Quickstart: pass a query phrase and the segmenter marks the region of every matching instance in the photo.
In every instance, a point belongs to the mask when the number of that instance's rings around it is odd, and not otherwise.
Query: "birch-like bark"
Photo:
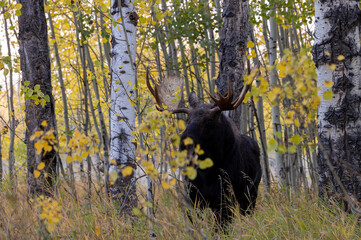
[[[189,98],[190,94],[189,78],[188,75],[187,66],[186,64],[188,60],[187,61],[187,57],[185,53],[185,48],[183,44],[182,40],[180,37],[176,40],[178,40],[178,42],[181,54],[181,61],[182,65],[183,75],[185,82],[185,87],[187,96],[187,100]]]
[[[100,134],[103,145],[104,157],[106,159],[110,158],[109,157],[109,142],[108,133],[106,129],[105,120],[101,105],[101,101],[99,91],[98,84],[95,73],[95,68],[92,60],[90,55],[89,48],[88,44],[85,45],[86,58],[88,63],[88,67],[90,71],[91,71],[93,75],[92,82],[97,104],[96,107],[98,114],[100,126]]]
[[[41,104],[35,104],[34,100],[25,99],[25,118],[27,127],[25,140],[27,145],[27,180],[30,194],[44,194],[51,195],[53,191],[56,174],[57,155],[53,145],[51,152],[37,154],[34,145],[36,141],[29,138],[38,130],[48,131],[53,129],[56,138],[56,126],[54,100],[52,93],[50,62],[50,58],[48,42],[47,26],[44,9],[44,1],[40,0],[18,0],[17,2],[22,4],[21,15],[18,19],[19,25],[19,41],[20,49],[19,49],[23,83],[28,80],[30,89],[34,89],[34,85],[40,85],[40,89],[43,94],[49,96],[49,100],[43,108]],[[33,174],[40,162],[45,162],[45,167],[38,178]],[[43,121],[47,121],[47,126],[41,125]]]
[[[14,183],[15,181],[15,157],[14,153],[15,133],[15,115],[14,106],[13,77],[13,70],[12,66],[13,65],[9,66],[9,79],[10,83],[9,88],[10,95],[8,100],[9,112],[10,137],[9,154],[9,161],[8,159],[9,167],[9,171],[10,183]],[[11,65],[12,63],[12,57],[10,45],[10,38],[8,32],[7,20],[8,19],[4,18],[5,32],[6,40],[8,51],[8,55],[10,58]]]
[[[191,91],[190,90],[189,82],[189,78],[186,64],[188,61],[187,57],[185,53],[185,49],[182,38],[178,35],[177,41],[178,43],[181,55],[181,60],[183,75],[185,83],[186,94],[186,98],[188,99]],[[173,1],[173,5],[175,13],[175,16],[178,17],[179,15],[179,9],[177,4]]]
[[[257,108],[255,114],[260,141],[261,164],[262,168],[262,176],[265,187],[265,192],[268,193],[270,189],[271,183],[270,176],[269,161],[267,149],[267,144],[264,114],[263,97],[259,95],[259,98],[257,102]],[[253,25],[249,25],[251,26],[251,30],[250,34],[251,38],[251,41],[255,43],[254,50],[257,56],[253,58],[254,64],[259,67],[261,63],[260,63],[258,54],[256,46],[257,46],[255,36],[254,37]],[[259,80],[257,82],[256,80],[257,88],[259,88],[261,83]],[[253,100],[252,101],[253,108],[255,108]]]
[[[195,79],[196,77],[197,94],[198,98],[202,103],[204,100],[201,74],[198,64],[198,59],[195,46],[192,40],[189,37],[189,44],[191,55],[191,61],[194,69]]]
[[[66,140],[66,147],[68,150],[68,146],[70,139],[70,132],[69,115],[68,111],[67,98],[63,76],[60,58],[57,42],[54,40],[53,47],[55,55],[55,58],[58,69],[58,79],[61,89],[62,100],[64,117],[65,130]],[[73,192],[75,193],[75,187],[74,185],[75,181],[73,167],[73,163],[68,163],[67,166],[69,176]],[[55,40],[55,32],[51,14],[50,12],[48,15],[50,30],[51,28],[51,38]],[[71,156],[71,152],[67,152],[67,156]]]
[[[354,209],[354,204],[361,201],[361,182],[360,178],[361,166],[361,63],[360,31],[361,23],[361,14],[358,0],[337,0],[331,1],[317,0],[315,4],[315,42],[313,50],[313,56],[317,71],[319,91],[321,102],[318,113],[319,117],[319,147],[318,160],[319,182],[319,195],[323,198],[327,196],[344,202],[346,210]]]
[[[102,73],[103,84],[104,100],[107,104],[109,99],[110,85],[108,79],[105,75],[104,72],[105,67],[104,66],[104,61],[103,48],[101,42],[101,36],[99,31],[98,18],[98,13],[95,13],[95,20],[97,24],[96,27],[96,32],[98,36],[97,39],[98,44],[100,61],[100,65]],[[102,18],[102,15],[100,15],[100,18]]]
[[[216,73],[216,52],[215,47],[216,49],[215,39],[213,29],[212,27],[211,27],[207,29],[207,30],[209,37],[209,43],[210,52],[209,50],[210,66],[210,84],[209,89],[212,94],[214,92]],[[205,10],[207,15],[211,18],[211,13],[208,1],[207,1]]]
[[[110,45],[108,40],[107,42],[103,42],[103,45],[105,57],[107,61],[108,66],[110,67],[111,62],[110,51]],[[99,10],[100,16],[100,26],[104,26],[104,19],[105,15],[104,14],[101,10],[101,9]],[[105,31],[105,29],[101,28],[102,31]],[[109,87],[108,89],[108,93],[110,91]]]
[[[270,85],[271,89],[279,86],[278,81],[277,72],[275,66],[275,61],[277,57],[277,24],[274,18],[270,18],[270,25],[269,48],[268,47],[269,54],[269,63],[271,68],[270,75]],[[282,131],[280,120],[280,115],[279,100],[277,96],[275,102],[276,104],[272,106],[272,118],[273,130],[274,138],[278,141],[278,145],[282,145],[282,137],[277,137]],[[275,179],[281,183],[285,183],[286,177],[283,160],[283,157],[276,149],[275,154],[275,158],[276,164],[275,168],[276,174]],[[275,12],[275,9],[271,10]]]
[[[113,199],[118,205],[120,214],[131,215],[133,207],[137,206],[136,183],[135,173],[136,165],[134,137],[132,132],[135,128],[135,117],[134,100],[135,92],[134,88],[136,76],[135,68],[136,46],[136,29],[138,16],[131,0],[125,0],[121,1],[115,0],[111,0],[111,14],[116,25],[112,24],[112,57],[111,70],[112,74],[111,89],[111,101],[110,124],[111,129],[110,134],[111,138],[110,143],[110,158],[116,162],[110,166],[110,175],[114,172],[118,176],[115,182],[110,188],[110,192]],[[121,170],[129,166],[133,169],[132,173],[126,177],[122,175]]]
[[[169,55],[170,67],[170,75],[173,76],[180,76],[178,60],[176,46],[174,38],[172,41],[168,40]],[[164,16],[164,21],[165,31],[166,33],[170,33],[174,32],[174,30],[172,26],[169,22],[169,19],[167,15]],[[167,11],[168,7],[166,1],[167,0],[161,0],[162,8],[162,12],[163,12]]]

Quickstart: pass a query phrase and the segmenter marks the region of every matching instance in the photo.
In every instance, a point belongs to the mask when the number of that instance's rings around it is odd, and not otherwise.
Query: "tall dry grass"
[[[77,190],[78,194],[77,201],[63,185],[59,186],[56,196],[42,207],[41,203],[48,200],[34,199],[27,199],[26,185],[21,185],[12,190],[10,184],[5,181],[1,187],[0,196],[0,239],[346,239],[361,239],[360,223],[357,215],[345,213],[333,204],[323,204],[315,195],[302,192],[295,193],[289,189],[280,191],[275,189],[266,197],[261,193],[253,216],[236,216],[232,224],[227,227],[226,233],[218,227],[210,211],[190,211],[194,222],[189,221],[183,201],[180,202],[179,191],[174,190],[157,190],[154,203],[155,217],[151,220],[146,217],[146,208],[150,204],[146,202],[144,190],[139,188],[139,214],[131,219],[125,219],[118,216],[115,206],[111,202],[107,202],[103,196],[94,193],[89,200],[85,191],[85,186],[78,185]],[[54,215],[54,229],[49,228],[49,219],[40,219],[44,210],[44,206],[49,208],[54,205],[58,205],[59,214],[51,213],[51,209],[47,211]]]

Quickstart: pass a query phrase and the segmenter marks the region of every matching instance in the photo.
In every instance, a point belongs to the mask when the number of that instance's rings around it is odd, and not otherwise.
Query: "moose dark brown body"
[[[261,179],[261,169],[259,157],[260,154],[258,145],[254,140],[247,136],[241,135],[234,125],[233,122],[220,111],[212,112],[214,105],[206,104],[197,104],[189,114],[188,125],[181,138],[182,140],[188,137],[193,139],[193,146],[186,146],[182,143],[180,146],[180,150],[188,149],[190,153],[198,143],[204,152],[198,159],[211,158],[214,165],[206,169],[197,169],[197,177],[193,180],[187,180],[188,185],[189,197],[193,204],[201,208],[209,207],[216,215],[220,223],[224,223],[229,221],[233,215],[231,208],[236,206],[236,201],[238,202],[242,215],[251,212],[254,207],[256,202],[258,186]]]
[[[228,93],[224,96],[218,92],[219,98],[209,95],[214,100],[215,104],[200,104],[194,92],[189,96],[189,103],[192,109],[184,108],[179,108],[169,109],[170,105],[165,101],[166,97],[170,92],[166,85],[171,86],[171,83],[163,83],[163,85],[159,85],[152,79],[155,88],[153,89],[149,80],[149,73],[147,70],[147,84],[158,105],[157,109],[163,111],[163,105],[167,106],[169,110],[175,113],[184,113],[188,114],[187,127],[182,135],[181,140],[180,150],[188,149],[188,156],[194,155],[194,148],[199,144],[204,153],[197,158],[202,159],[210,158],[213,162],[213,166],[205,169],[200,169],[196,164],[197,172],[197,177],[193,180],[187,179],[189,198],[194,206],[202,208],[209,207],[216,215],[220,224],[230,221],[233,214],[232,208],[238,203],[242,214],[250,213],[254,209],[257,196],[258,188],[261,178],[261,172],[259,147],[255,141],[247,136],[241,135],[231,120],[222,113],[222,111],[235,109],[241,104],[251,84],[245,85],[240,96],[233,101],[233,94],[228,81]],[[194,144],[190,145],[185,145],[183,140],[188,137],[192,138]]]

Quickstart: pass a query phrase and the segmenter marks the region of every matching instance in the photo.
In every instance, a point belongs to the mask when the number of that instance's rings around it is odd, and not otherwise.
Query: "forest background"
[[[178,151],[179,135],[185,128],[184,116],[175,117],[168,112],[156,112],[154,101],[146,85],[146,70],[161,83],[174,76],[185,84],[181,95],[179,87],[176,97],[184,105],[193,90],[203,102],[211,102],[205,91],[216,93],[220,61],[220,38],[223,21],[223,8],[229,2],[219,0],[183,1],[173,0],[135,1],[137,26],[135,67],[136,77],[118,88],[111,89],[112,29],[121,28],[121,20],[114,22],[109,3],[98,0],[77,1],[65,0],[47,0],[45,4],[51,61],[51,81],[55,107],[57,140],[50,131],[36,131],[32,137],[37,154],[56,149],[61,160],[56,169],[59,176],[56,182],[56,192],[52,198],[29,196],[27,183],[28,165],[27,161],[25,99],[43,107],[50,102],[50,97],[42,91],[41,86],[30,86],[21,76],[19,49],[19,27],[18,18],[21,14],[22,5],[13,1],[1,0],[0,93],[0,144],[1,173],[0,210],[2,218],[0,222],[0,239],[40,238],[141,239],[147,238],[204,239],[224,238],[226,233],[230,238],[283,239],[349,239],[361,237],[358,225],[358,211],[344,212],[337,201],[326,205],[318,199],[319,176],[317,150],[319,140],[317,114],[322,100],[328,101],[334,98],[333,81],[325,81],[324,86],[329,89],[323,92],[318,88],[316,67],[312,55],[315,26],[315,2],[307,0],[249,1],[249,33],[246,46],[244,79],[239,79],[240,86],[250,79],[257,78],[242,105],[239,124],[240,132],[256,139],[260,145],[263,177],[258,204],[254,216],[237,216],[227,233],[214,230],[216,224],[208,211],[197,213],[202,216],[191,223],[186,216],[179,190],[183,176],[193,177],[192,169],[182,170],[184,157]],[[136,146],[136,167],[122,167],[122,176],[133,176],[137,179],[136,192],[137,203],[126,218],[118,201],[110,201],[109,194],[118,177],[107,170],[107,166],[117,166],[111,156],[110,137],[111,93],[131,88],[135,91],[129,103],[135,108],[135,128],[131,130]],[[45,164],[39,163],[31,173],[36,179],[45,175]],[[328,69],[335,70],[338,64],[329,64]],[[49,125],[47,121],[40,123],[44,129]],[[336,56],[340,62],[345,58],[341,54]]]

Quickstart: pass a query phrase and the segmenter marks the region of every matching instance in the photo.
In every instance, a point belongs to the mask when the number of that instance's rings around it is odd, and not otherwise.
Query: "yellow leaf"
[[[333,91],[327,91],[325,92],[324,92],[323,96],[324,100],[331,100],[333,97]]]
[[[178,126],[181,131],[182,131],[186,128],[185,124],[183,120],[179,120],[178,122]]]
[[[41,154],[43,147],[42,141],[39,141],[35,143],[34,146],[36,150],[36,152],[38,155]]]
[[[333,85],[333,81],[325,81],[325,85],[327,88],[331,88]]]
[[[44,169],[45,165],[45,164],[46,163],[43,162],[39,163],[39,164],[37,168],[39,170],[40,170]]]
[[[48,126],[47,121],[45,119],[43,122],[42,120],[41,126],[46,127]]]
[[[122,175],[125,177],[131,175],[133,171],[133,168],[129,166],[125,167],[125,168],[121,170]]]
[[[252,57],[255,58],[257,56],[255,51],[256,50],[252,49],[251,52]]]
[[[284,121],[284,123],[288,126],[293,123],[293,118],[286,118]]]
[[[204,169],[209,168],[213,166],[213,161],[209,158],[204,159],[206,160],[199,161],[199,167],[200,169]]]
[[[193,167],[189,166],[187,167],[186,168],[186,173],[187,177],[191,180],[194,180],[196,178],[197,174],[197,172]]]
[[[48,143],[46,143],[44,147],[44,151],[47,152],[53,151],[51,150],[53,149],[52,146],[48,145]]]
[[[98,238],[101,232],[101,230],[97,227],[95,227],[95,233]]]
[[[300,122],[298,118],[296,118],[294,122],[294,123],[296,127],[300,127]]]
[[[339,55],[337,58],[338,61],[341,61],[345,59],[346,58],[342,55]]]
[[[252,48],[256,45],[251,41],[248,41],[247,44],[247,48]]]
[[[127,84],[131,86],[132,84],[132,82],[130,80],[126,83],[129,83]]]
[[[16,10],[20,10],[22,8],[22,4],[16,4],[15,7]]]
[[[170,188],[170,184],[167,182],[166,181],[162,181],[161,183],[164,189],[169,189]]]
[[[72,156],[67,156],[66,159],[67,164],[73,163],[72,162],[73,160]]]
[[[331,70],[335,70],[336,69],[336,65],[334,64],[332,64],[329,66]]]
[[[198,143],[196,147],[194,150],[197,155],[203,155],[204,153],[204,149],[203,151]]]
[[[177,180],[178,179],[174,178],[169,181],[169,182],[171,186],[174,186],[176,184]]]
[[[38,170],[34,170],[34,177],[37,178],[40,176],[40,172]]]
[[[78,161],[78,162],[82,162],[83,159],[78,155],[75,155],[74,159]]]
[[[110,171],[109,178],[110,184],[113,185],[116,181],[118,177],[118,173],[115,171],[111,172]]]
[[[188,137],[183,140],[183,141],[185,145],[189,145],[193,144],[193,140],[189,137]]]
[[[11,18],[11,15],[7,10],[4,14],[4,18],[7,19]]]
[[[89,156],[89,152],[83,152],[81,155],[82,158],[85,158]]]

